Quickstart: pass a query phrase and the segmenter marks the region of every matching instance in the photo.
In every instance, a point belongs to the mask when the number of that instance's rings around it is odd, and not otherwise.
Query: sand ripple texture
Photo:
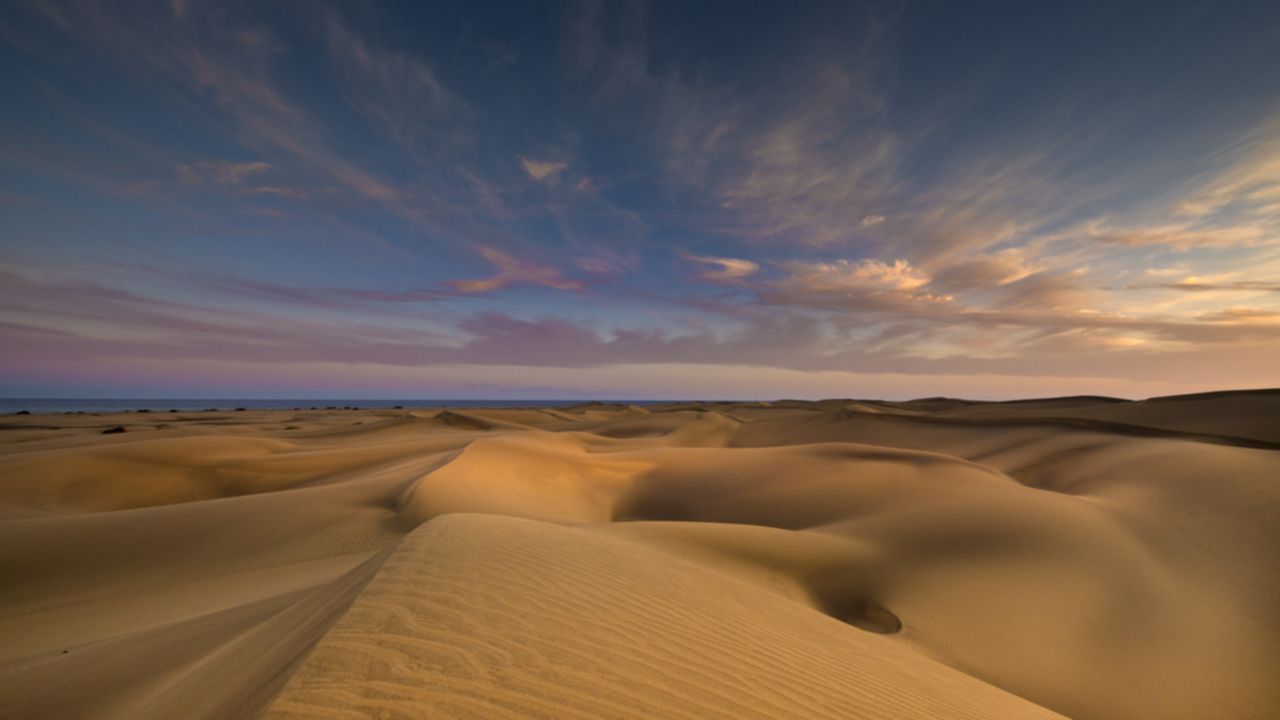
[[[1280,718],[1280,391],[1252,391],[1130,401],[1091,397],[996,403],[950,400],[582,405],[550,410],[389,410],[150,413],[0,417],[0,716],[7,719],[598,718],[1070,718],[1106,719]]]

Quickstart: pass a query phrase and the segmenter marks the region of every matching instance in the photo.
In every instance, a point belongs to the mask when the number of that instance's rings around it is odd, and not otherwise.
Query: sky
[[[1280,2],[485,2],[274,2],[10,0],[0,8],[0,396],[41,397],[770,398],[955,396],[994,399],[1088,393],[1135,397],[1280,384]]]

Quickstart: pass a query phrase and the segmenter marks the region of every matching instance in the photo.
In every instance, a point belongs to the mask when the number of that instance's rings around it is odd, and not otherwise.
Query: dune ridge
[[[4,718],[499,718],[756,717],[1179,718],[1280,716],[1280,619],[1273,607],[1280,590],[1280,392],[1256,391],[1126,401],[1092,396],[994,404],[945,398],[573,406],[550,410],[448,410],[272,411],[12,417],[0,429],[0,714]]]

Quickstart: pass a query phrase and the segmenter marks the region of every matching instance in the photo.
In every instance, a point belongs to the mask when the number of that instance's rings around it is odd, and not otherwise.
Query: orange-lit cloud
[[[552,178],[558,173],[564,170],[568,167],[566,163],[539,160],[521,156],[519,159],[521,167],[528,176],[532,179],[540,182],[548,180]]]
[[[450,281],[446,284],[462,293],[478,293],[489,292],[513,286],[540,286],[563,290],[572,290],[581,289],[581,282],[565,277],[556,268],[518,259],[493,247],[482,247],[478,250],[483,257],[498,268],[498,273],[488,278]]]
[[[759,264],[753,261],[743,259],[690,255],[687,259],[700,263],[713,266],[715,269],[705,271],[699,275],[702,279],[712,282],[731,282],[743,279],[756,273],[760,268]]]
[[[1174,224],[1154,227],[1114,228],[1099,226],[1090,229],[1089,236],[1100,242],[1124,246],[1162,246],[1173,250],[1184,251],[1199,247],[1221,247],[1256,244],[1266,236],[1263,228],[1254,226],[1215,227],[1199,228],[1187,225]]]
[[[857,261],[843,260],[815,263],[791,262],[784,265],[791,275],[783,284],[800,289],[817,292],[838,292],[867,289],[901,291],[913,290],[928,284],[932,278],[902,259],[889,263],[873,259]]]

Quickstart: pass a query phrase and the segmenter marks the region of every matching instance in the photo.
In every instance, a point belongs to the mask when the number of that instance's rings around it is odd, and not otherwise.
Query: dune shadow
[[[820,609],[826,614],[849,625],[868,632],[885,635],[896,634],[902,630],[903,624],[900,618],[893,612],[866,596],[859,595],[832,602],[820,602]]]

